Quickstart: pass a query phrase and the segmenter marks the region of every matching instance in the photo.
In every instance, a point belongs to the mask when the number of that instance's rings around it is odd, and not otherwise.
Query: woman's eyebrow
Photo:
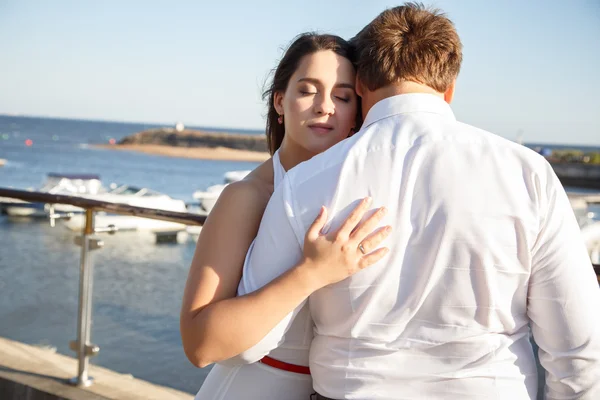
[[[305,78],[301,78],[296,82],[306,82],[311,83],[317,85],[322,83],[317,79],[313,78],[307,78],[309,77]],[[353,90],[355,89],[354,84],[350,83],[339,83],[334,86],[337,88],[347,88]]]

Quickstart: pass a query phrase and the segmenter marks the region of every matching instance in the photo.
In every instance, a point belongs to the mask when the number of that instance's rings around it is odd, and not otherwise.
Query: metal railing
[[[206,219],[205,215],[194,214],[153,209],[90,199],[74,196],[50,194],[39,192],[0,188],[0,198],[16,199],[28,202],[49,204],[49,216],[50,222],[54,227],[54,221],[59,218],[69,218],[73,213],[59,214],[54,212],[53,204],[66,204],[75,206],[83,209],[85,213],[85,223],[81,236],[76,238],[75,243],[81,246],[79,296],[77,330],[77,340],[69,342],[69,347],[77,354],[78,362],[78,371],[76,376],[69,380],[71,384],[85,387],[92,384],[94,378],[88,375],[89,358],[97,355],[100,350],[98,346],[91,343],[92,290],[93,286],[93,260],[91,256],[91,251],[103,247],[103,242],[94,234],[99,233],[115,233],[118,229],[113,226],[96,228],[94,224],[94,213],[100,211],[180,223],[186,225],[202,225]]]

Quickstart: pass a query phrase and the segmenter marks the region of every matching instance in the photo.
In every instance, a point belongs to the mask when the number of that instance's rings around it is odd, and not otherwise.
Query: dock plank
[[[161,400],[192,400],[194,396],[188,393],[150,383],[126,374],[122,374],[94,365],[90,365],[90,376],[94,377],[94,384],[87,388],[74,387],[66,383],[66,380],[76,375],[77,367],[77,359],[59,354],[52,351],[0,337],[0,379],[6,380],[22,384],[42,392],[49,393],[68,400],[148,400],[152,399]]]

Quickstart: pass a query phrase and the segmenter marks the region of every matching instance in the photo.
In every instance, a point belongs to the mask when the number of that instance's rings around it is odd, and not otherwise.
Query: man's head
[[[357,93],[363,97],[363,116],[378,100],[397,94],[416,92],[422,92],[440,95],[448,102],[452,100],[455,82],[459,72],[462,59],[462,44],[453,24],[441,11],[428,9],[417,3],[406,3],[405,5],[389,9],[383,12],[357,34],[351,41],[356,51],[357,73]]]

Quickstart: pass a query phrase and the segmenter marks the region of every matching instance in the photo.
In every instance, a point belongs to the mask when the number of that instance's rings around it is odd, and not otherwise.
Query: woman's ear
[[[283,98],[284,96],[282,92],[275,92],[274,95],[274,107],[276,111],[279,115],[284,115]]]

